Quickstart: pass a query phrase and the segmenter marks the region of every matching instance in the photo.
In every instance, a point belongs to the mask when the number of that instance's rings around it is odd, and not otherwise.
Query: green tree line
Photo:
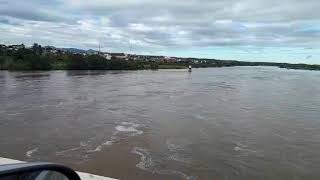
[[[126,60],[113,58],[110,60],[105,59],[103,56],[97,55],[87,55],[67,53],[54,54],[50,53],[43,53],[43,49],[39,44],[34,44],[31,49],[22,48],[16,51],[11,51],[0,49],[0,69],[3,70],[128,70],[151,69],[158,69],[158,64],[153,62],[135,61]]]
[[[198,59],[192,58],[186,58],[178,62],[154,62],[147,59],[137,60],[126,60],[113,58],[109,61],[102,56],[97,54],[95,55],[89,55],[66,53],[51,53],[45,52],[41,46],[35,43],[31,48],[22,48],[15,50],[6,47],[0,46],[0,70],[73,70],[128,70],[151,69],[181,69],[191,65],[195,68],[217,67],[240,66],[273,66],[282,68],[293,69],[320,70],[320,65],[296,64],[265,62],[251,62],[228,60],[223,60],[207,59],[203,60],[199,63]],[[198,63],[194,62],[198,61]]]

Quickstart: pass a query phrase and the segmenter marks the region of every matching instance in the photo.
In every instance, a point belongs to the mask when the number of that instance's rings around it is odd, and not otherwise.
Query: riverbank
[[[162,59],[158,57],[155,60],[153,56],[146,56],[142,58],[136,55],[132,55],[125,58],[113,57],[111,59],[107,59],[101,54],[94,54],[90,55],[84,54],[60,53],[61,54],[45,53],[39,50],[25,49],[20,49],[16,51],[0,51],[0,70],[22,71],[35,70],[131,70],[154,69],[185,69],[190,65],[195,68],[221,67],[242,66],[271,66],[290,69],[313,70],[320,70],[320,65],[297,64],[266,62],[253,62],[229,60],[204,59],[192,58],[182,58]]]
[[[205,63],[180,62],[162,63],[146,61],[134,61],[118,59],[109,60],[109,61],[95,55],[80,59],[80,60],[76,57],[70,59],[60,60],[62,59],[46,60],[40,60],[40,58],[25,61],[21,60],[16,60],[12,57],[8,57],[0,56],[0,70],[19,71],[30,71],[39,70],[43,71],[56,70],[146,70],[169,69],[186,69],[190,64],[194,68],[210,68],[244,66],[268,66],[288,69],[301,70],[305,70],[320,71],[320,65],[298,64],[281,63],[261,62],[253,62],[231,61],[226,61],[222,60]]]

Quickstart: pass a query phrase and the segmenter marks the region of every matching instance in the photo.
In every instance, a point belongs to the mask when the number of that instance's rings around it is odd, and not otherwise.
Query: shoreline
[[[180,66],[172,65],[172,67],[165,65],[165,67],[164,68],[152,69],[60,69],[40,70],[34,70],[30,69],[24,70],[14,70],[4,69],[0,69],[0,71],[17,72],[42,72],[61,71],[104,71],[108,72],[107,71],[113,72],[111,71],[148,71],[167,70],[171,69],[174,70],[183,70],[188,69],[188,67],[179,65]],[[288,67],[277,66],[267,65],[236,65],[234,66],[218,66],[198,67],[191,67],[194,69],[198,69],[217,68],[236,67],[273,67],[281,69],[293,70],[297,70],[316,71],[320,71],[320,65],[307,65],[310,66],[319,66],[319,69],[315,68],[315,69],[306,68]],[[291,64],[294,65],[296,64]]]

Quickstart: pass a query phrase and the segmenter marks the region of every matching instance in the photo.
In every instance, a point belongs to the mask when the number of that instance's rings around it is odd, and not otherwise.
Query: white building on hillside
[[[112,56],[110,53],[105,53],[102,55],[106,58],[104,59],[111,60]]]

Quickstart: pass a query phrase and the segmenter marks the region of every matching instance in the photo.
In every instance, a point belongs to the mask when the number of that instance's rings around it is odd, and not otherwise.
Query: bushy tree
[[[87,57],[88,67],[91,70],[105,70],[110,69],[110,62],[103,57],[99,55],[91,55]]]
[[[68,57],[70,57],[67,63],[67,69],[72,70],[88,70],[88,63],[84,56],[80,54],[73,54]]]
[[[156,63],[154,62],[150,64],[150,68],[154,70],[157,69],[159,69],[159,65]]]
[[[37,55],[41,55],[43,51],[41,45],[39,45],[36,43],[34,43],[32,47],[32,49],[33,53]]]

